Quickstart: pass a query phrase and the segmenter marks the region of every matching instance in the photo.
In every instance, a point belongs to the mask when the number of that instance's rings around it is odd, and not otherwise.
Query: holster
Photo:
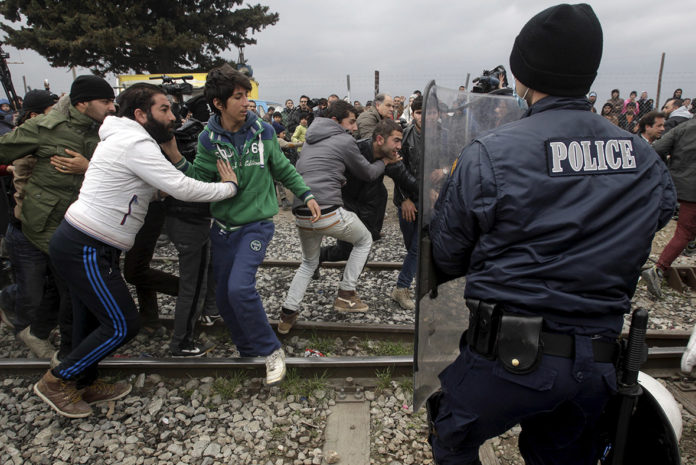
[[[534,371],[540,362],[543,351],[543,344],[541,338],[543,320],[542,316],[534,316],[503,314],[501,320],[498,338],[498,358],[506,370],[515,374],[525,374]]]
[[[543,318],[539,316],[522,315],[505,313],[499,305],[470,298],[465,301],[470,311],[469,327],[465,334],[466,342],[473,351],[491,360],[499,359],[506,370],[515,374],[525,374],[534,371],[540,362],[543,351],[542,335]]]
[[[496,304],[474,299],[466,299],[466,304],[470,311],[469,320],[469,326],[466,332],[466,339],[467,343],[474,351],[483,356],[490,359],[495,359],[496,353],[496,342],[501,310]]]

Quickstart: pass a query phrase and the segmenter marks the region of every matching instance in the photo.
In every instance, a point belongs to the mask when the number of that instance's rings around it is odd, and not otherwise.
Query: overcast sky
[[[493,0],[477,2],[394,0],[354,0],[350,2],[319,0],[259,0],[281,16],[278,23],[256,34],[257,44],[246,48],[245,55],[260,85],[260,97],[271,101],[297,100],[302,92],[316,98],[333,93],[347,97],[346,74],[351,76],[351,98],[364,102],[374,95],[374,70],[380,70],[380,90],[395,95],[408,95],[415,89],[423,89],[432,78],[440,85],[455,88],[464,83],[468,72],[474,78],[499,64],[509,68],[509,55],[514,39],[521,28],[533,15],[558,2],[542,0]],[[604,0],[590,2],[602,23],[604,34],[604,53],[598,77],[593,86],[602,102],[607,99],[612,88],[620,87],[622,97],[627,97],[630,90],[646,91],[655,98],[661,53],[666,52],[661,101],[677,87],[683,88],[685,96],[696,97],[696,63],[692,48],[696,42],[696,29],[691,26],[689,13],[693,11],[693,0]],[[33,52],[4,47],[10,54],[10,68],[18,94],[24,94],[23,75],[31,88],[42,87],[43,79],[48,78],[54,92],[68,91],[73,75],[66,69],[51,69],[45,60]],[[226,52],[225,57],[237,59],[237,49]]]

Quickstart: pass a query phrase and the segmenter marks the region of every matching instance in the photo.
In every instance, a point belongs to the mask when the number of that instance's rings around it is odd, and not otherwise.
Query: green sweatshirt
[[[183,159],[175,166],[189,177],[208,182],[220,181],[220,177],[216,163],[218,159],[228,159],[237,176],[238,182],[238,194],[234,197],[211,203],[211,213],[214,219],[226,229],[230,229],[254,222],[271,219],[278,211],[274,180],[278,180],[306,204],[313,197],[309,188],[283,153],[279,146],[274,129],[251,112],[248,112],[246,122],[238,132],[232,134],[221,127],[219,115],[213,116],[199,136],[197,154],[193,164]]]

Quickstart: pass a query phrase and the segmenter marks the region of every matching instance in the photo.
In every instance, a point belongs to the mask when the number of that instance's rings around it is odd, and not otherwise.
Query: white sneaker
[[[398,303],[403,309],[407,310],[411,310],[415,309],[415,304],[411,298],[408,288],[403,288],[395,287],[390,295],[392,299]]]
[[[286,373],[285,354],[282,348],[279,348],[271,354],[267,356],[265,360],[267,373],[266,378],[266,385],[271,386],[280,383],[284,378]]]

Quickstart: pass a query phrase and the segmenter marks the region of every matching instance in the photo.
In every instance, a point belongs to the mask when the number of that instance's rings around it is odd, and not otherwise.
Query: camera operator
[[[503,89],[508,87],[508,83],[505,69],[503,65],[499,65],[491,70],[485,70],[482,72],[482,76],[478,77],[473,80],[474,85],[472,89],[472,93],[490,93],[495,91],[498,89]]]

